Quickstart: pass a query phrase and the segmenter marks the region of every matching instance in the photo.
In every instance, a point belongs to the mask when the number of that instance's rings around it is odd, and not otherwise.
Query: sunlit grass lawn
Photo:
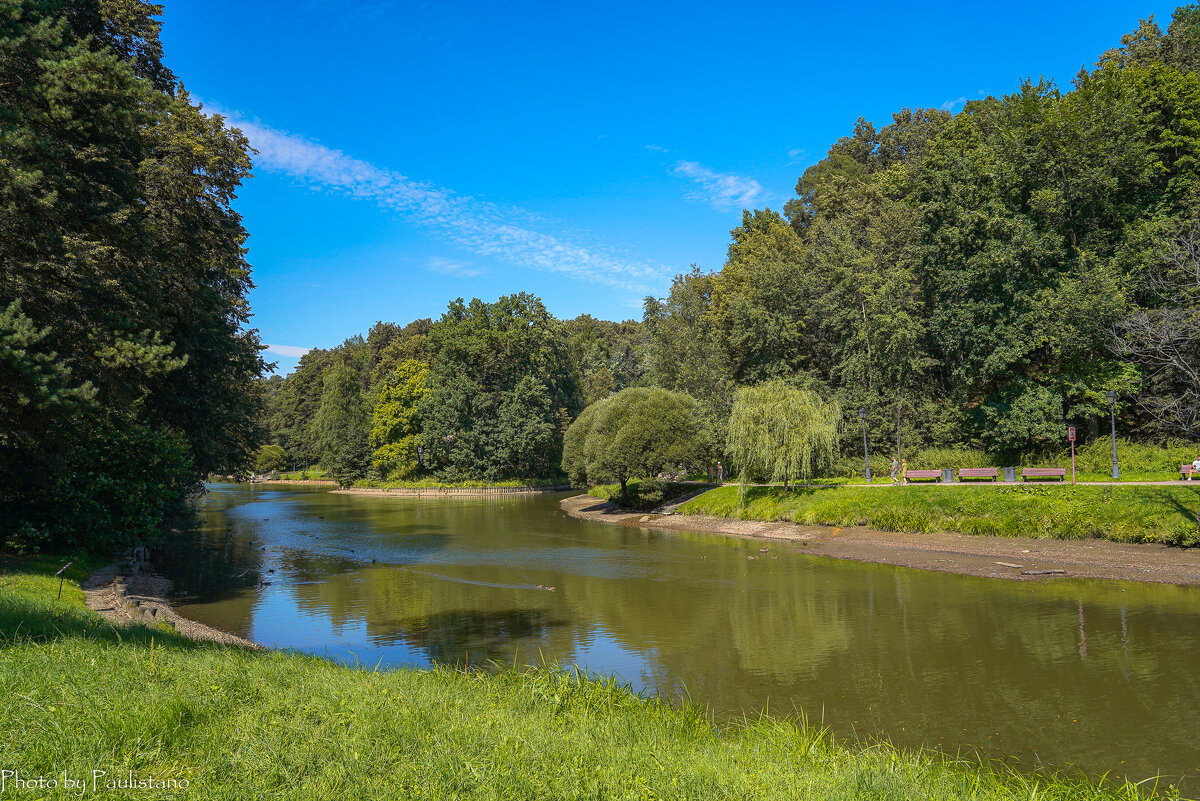
[[[761,520],[787,520],[810,525],[861,525],[880,530],[916,532],[948,531],[972,534],[1070,539],[1101,538],[1124,542],[1159,542],[1191,546],[1198,543],[1197,513],[1200,508],[1200,482],[1195,486],[1127,486],[1015,485],[991,487],[832,487],[785,490],[779,487],[747,487],[744,503],[737,486],[717,488],[682,505],[679,512]]]
[[[285,480],[329,480],[328,473],[318,466],[314,466],[307,469],[280,473],[279,478]]]
[[[94,769],[123,777],[187,780],[190,788],[177,794],[139,790],[103,790],[88,798],[309,799],[715,799],[1133,799],[1139,796],[1130,785],[1100,789],[1081,779],[1030,778],[930,754],[901,752],[889,746],[838,745],[823,733],[782,720],[761,718],[719,727],[703,713],[637,697],[615,682],[554,671],[369,670],[347,667],[310,656],[189,642],[168,631],[144,628],[116,631],[83,606],[78,586],[67,581],[61,602],[45,562],[17,572],[0,564],[0,746],[4,768],[28,776],[91,776]],[[60,790],[38,792],[28,797],[76,797]]]

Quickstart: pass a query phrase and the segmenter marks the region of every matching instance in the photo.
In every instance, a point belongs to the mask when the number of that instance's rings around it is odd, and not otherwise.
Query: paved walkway
[[[1072,485],[1069,477],[1062,481],[1053,480],[1019,481],[1013,482],[978,480],[958,481],[951,483],[945,483],[926,480],[911,482],[903,486],[925,486],[954,487],[977,486],[990,487],[1048,485]],[[1128,481],[1078,482],[1075,486],[1175,486],[1194,487],[1200,490],[1200,480],[1169,480],[1165,481]],[[818,484],[791,484],[789,488],[810,488],[815,489],[837,487],[894,487],[889,477],[869,483],[837,484],[830,483]],[[778,484],[747,484],[753,487],[783,487]],[[741,486],[736,482],[725,482],[721,486]]]

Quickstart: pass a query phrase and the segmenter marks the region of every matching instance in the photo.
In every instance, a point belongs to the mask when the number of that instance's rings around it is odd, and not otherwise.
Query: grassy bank
[[[108,778],[187,780],[189,788],[180,792],[102,789],[88,798],[260,798],[531,798],[962,799],[1133,799],[1140,796],[1132,786],[1097,788],[1082,780],[1027,778],[933,755],[901,753],[888,746],[842,747],[819,732],[777,720],[758,720],[718,728],[702,713],[638,698],[613,682],[559,672],[378,671],[349,668],[309,656],[188,642],[168,631],[144,628],[116,631],[83,606],[80,590],[68,581],[61,602],[54,598],[58,583],[35,566],[22,572],[0,565],[0,726],[4,768],[31,777],[91,776],[93,770],[106,770]],[[78,791],[34,791],[29,797],[74,797]]]
[[[279,478],[285,480],[327,480],[330,478],[327,472],[318,466],[313,466],[306,470],[302,470],[283,472],[279,473]]]
[[[1154,444],[1118,439],[1118,457],[1121,482],[1178,480],[1180,465],[1190,463],[1200,454],[1200,444],[1176,441]],[[1071,469],[1071,460],[1069,448],[1018,457],[1008,457],[973,448],[928,448],[904,453],[910,469],[928,469],[994,467],[1049,467]],[[1076,454],[1077,480],[1112,482],[1112,457],[1111,440],[1102,437],[1079,447]],[[863,483],[864,462],[860,451],[856,456],[842,456],[831,469],[834,476],[855,483]],[[871,469],[877,480],[887,480],[890,473],[891,453],[885,450],[871,454]]]
[[[915,532],[950,531],[970,534],[1068,539],[1100,538],[1123,542],[1158,542],[1180,545],[1198,545],[1197,513],[1200,508],[1200,487],[1111,486],[1107,487],[1036,485],[986,488],[913,486],[888,488],[835,487],[786,491],[776,487],[748,487],[744,505],[735,486],[715,489],[682,505],[679,512],[761,520],[787,520],[810,525],[864,525],[878,530]]]
[[[378,481],[363,480],[354,482],[353,487],[387,489],[435,489],[439,488],[456,489],[505,488],[568,486],[566,478],[541,478],[494,481],[464,481],[452,482],[440,481],[433,478],[425,478],[416,480]]]

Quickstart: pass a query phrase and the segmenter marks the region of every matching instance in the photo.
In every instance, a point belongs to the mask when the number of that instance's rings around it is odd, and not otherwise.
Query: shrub
[[[286,465],[286,453],[280,445],[268,444],[260,447],[256,455],[254,467],[257,473],[268,473],[284,469]]]
[[[662,481],[658,479],[646,479],[628,481],[628,498],[623,496],[619,484],[596,485],[589,490],[590,496],[608,500],[624,508],[639,511],[649,511],[668,501],[696,490],[696,485]]]

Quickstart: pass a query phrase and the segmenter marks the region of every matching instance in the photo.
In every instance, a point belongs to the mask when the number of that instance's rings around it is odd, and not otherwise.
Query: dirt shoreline
[[[1034,581],[1055,578],[1089,578],[1200,586],[1200,549],[1186,549],[1154,544],[1130,544],[1096,540],[1057,540],[976,536],[951,533],[920,534],[877,531],[863,527],[806,526],[794,523],[741,520],[700,515],[652,514],[625,511],[606,501],[585,495],[566,498],[559,505],[569,516],[583,520],[650,529],[710,532],[752,539],[778,541],[794,552],[854,561],[885,564],[966,575],[1020,581]]]
[[[118,589],[117,582],[123,560],[119,560],[92,573],[80,586],[84,594],[86,605],[114,625],[124,628],[144,623],[127,612],[121,601],[122,594],[128,601],[136,602],[141,610],[153,610],[154,621],[170,623],[178,634],[196,640],[243,646],[262,650],[263,646],[241,637],[209,626],[179,615],[170,604],[169,594],[173,585],[170,580],[152,573],[138,573],[127,577],[123,592]]]
[[[497,495],[524,494],[538,494],[552,492],[561,492],[572,488],[568,485],[555,485],[551,486],[509,487],[433,487],[415,488],[401,487],[395,488],[349,487],[332,490],[332,494],[360,495],[365,496],[420,497],[481,497]]]

